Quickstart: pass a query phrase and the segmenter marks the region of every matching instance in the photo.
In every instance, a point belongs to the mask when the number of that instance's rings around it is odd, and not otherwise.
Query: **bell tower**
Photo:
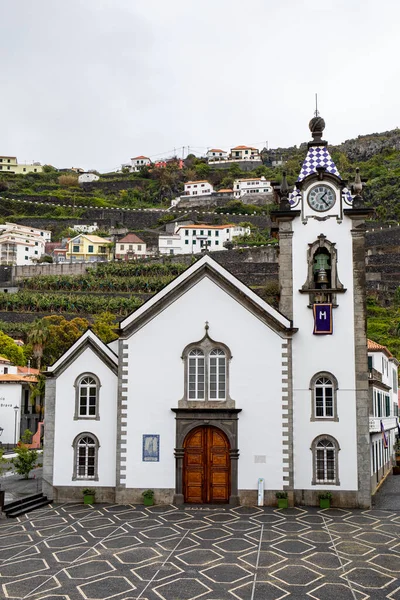
[[[357,507],[369,507],[371,502],[370,483],[367,346],[366,339],[365,269],[365,220],[372,211],[363,205],[361,180],[357,172],[353,193],[342,178],[328,150],[328,144],[323,138],[325,122],[317,111],[309,123],[312,139],[308,144],[307,153],[294,188],[290,190],[284,173],[280,191],[280,206],[271,216],[279,225],[279,260],[280,310],[298,330],[293,338],[289,361],[289,405],[288,416],[290,436],[289,481],[287,488],[297,503],[318,504],[318,493],[322,490],[331,490],[336,504]]]

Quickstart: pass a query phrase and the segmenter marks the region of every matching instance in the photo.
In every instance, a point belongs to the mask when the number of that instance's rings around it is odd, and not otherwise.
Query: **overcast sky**
[[[17,155],[19,162],[36,160],[59,167],[81,166],[102,171],[115,170],[132,157],[141,154],[156,158],[172,154],[174,148],[201,154],[209,147],[228,148],[240,144],[275,147],[299,144],[309,139],[308,122],[314,111],[314,93],[318,92],[320,112],[326,121],[325,139],[334,144],[358,135],[392,129],[400,124],[398,30],[400,18],[400,2],[394,0],[163,0],[1,0],[0,35],[0,85],[0,155]]]

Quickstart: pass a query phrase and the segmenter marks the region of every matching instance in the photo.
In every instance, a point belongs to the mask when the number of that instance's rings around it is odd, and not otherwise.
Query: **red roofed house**
[[[224,150],[220,149],[213,148],[209,150],[208,149],[206,156],[209,161],[224,160],[228,158],[228,152]]]
[[[142,240],[134,233],[129,233],[119,240],[116,244],[115,258],[118,260],[130,260],[135,259],[146,256],[146,243]]]
[[[243,145],[236,146],[238,147],[231,148],[231,159],[242,159],[246,160],[251,159],[255,159],[260,160],[259,150],[256,148]]]
[[[151,161],[148,157],[141,155],[142,156],[138,156],[131,158],[131,171],[136,172],[140,171],[141,168],[151,165]]]

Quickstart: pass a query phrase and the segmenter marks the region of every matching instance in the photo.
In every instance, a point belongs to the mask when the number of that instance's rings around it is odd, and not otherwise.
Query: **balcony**
[[[373,368],[371,369],[369,369],[368,375],[369,379],[372,379],[377,381],[382,382],[382,373]]]
[[[381,431],[381,427],[380,423],[382,421],[385,431],[392,429],[397,427],[397,417],[369,417],[369,433],[378,433]]]

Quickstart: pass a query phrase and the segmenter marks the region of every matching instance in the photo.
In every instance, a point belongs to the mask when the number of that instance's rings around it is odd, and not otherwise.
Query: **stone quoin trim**
[[[124,340],[120,340],[120,365],[118,375],[118,400],[117,404],[118,408],[117,425],[117,442],[116,465],[116,484],[117,488],[126,488],[126,467],[127,441],[128,398],[128,343]]]
[[[292,360],[291,356],[292,350],[292,339],[287,339],[282,342],[281,361],[282,395],[282,452],[283,474],[283,489],[287,491],[293,490],[294,481],[293,480],[293,408],[292,385]]]

